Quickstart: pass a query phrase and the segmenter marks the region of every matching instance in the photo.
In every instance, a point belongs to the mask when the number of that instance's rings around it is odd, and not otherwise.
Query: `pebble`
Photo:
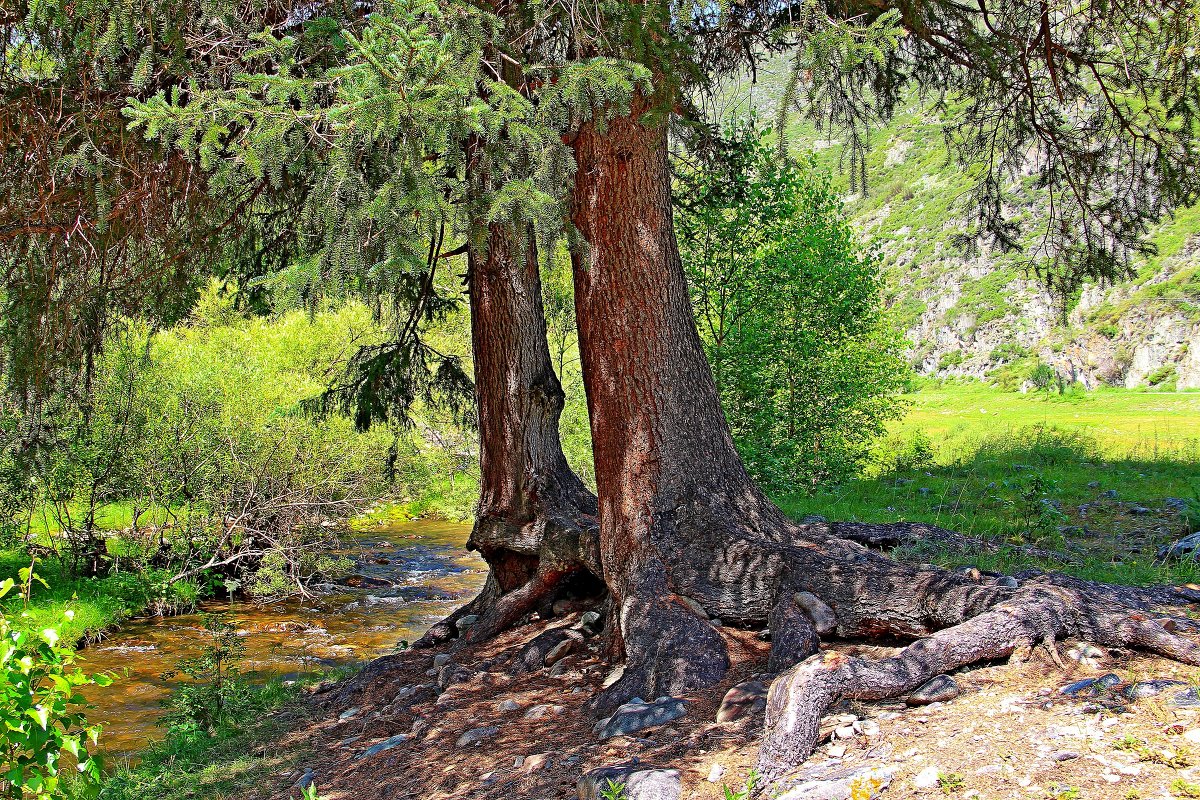
[[[664,697],[650,703],[635,701],[622,705],[610,718],[602,720],[593,729],[598,732],[602,740],[666,724],[684,716],[687,710],[686,701],[676,698]]]
[[[716,722],[721,723],[732,722],[765,710],[768,687],[759,680],[751,680],[736,685],[727,691],[722,700],[716,716]]]
[[[310,768],[305,768],[304,772],[294,785],[297,788],[303,790],[307,789],[315,780],[315,776],[314,771]]]
[[[523,767],[526,774],[531,774],[540,770],[548,765],[550,757],[550,753],[540,753],[526,757],[523,761]]]
[[[1123,693],[1126,698],[1134,701],[1162,694],[1165,689],[1178,686],[1186,686],[1186,682],[1169,679],[1153,679],[1134,683],[1125,688]]]
[[[1098,679],[1092,678],[1089,678],[1071,683],[1064,686],[1059,689],[1060,694],[1073,697],[1076,696],[1090,696],[1095,694],[1095,685]]]
[[[959,696],[960,689],[955,680],[947,675],[938,675],[927,682],[910,694],[905,700],[908,705],[913,706],[929,705],[933,703],[947,702]]]
[[[455,624],[456,628],[461,635],[463,633],[469,628],[479,621],[479,615],[466,615],[458,619]]]
[[[409,737],[405,734],[397,734],[365,750],[356,757],[356,760],[360,760],[394,748],[404,743]]]
[[[827,752],[830,757],[835,758],[842,758],[846,753],[848,748],[844,745],[832,745],[828,747]]]
[[[521,705],[515,701],[510,699],[498,703],[497,710],[502,713],[517,711],[521,708]]]
[[[920,789],[930,789],[938,786],[940,770],[935,766],[930,766],[918,773],[913,780],[913,787]]]
[[[456,748],[461,749],[479,744],[481,742],[494,737],[499,731],[499,726],[488,726],[470,730],[462,734],[456,742]]]
[[[707,782],[716,784],[720,781],[726,770],[721,764],[713,763],[709,771],[707,777]]]
[[[565,712],[565,708],[560,705],[541,704],[531,707],[524,715],[524,719],[541,719],[547,716],[558,716]]]
[[[1019,587],[1019,581],[1011,576],[1001,576],[996,579],[995,583],[997,586],[1014,589]]]
[[[360,713],[361,709],[360,707],[355,706],[339,714],[338,721],[343,721],[348,720]]]
[[[448,663],[451,659],[450,653],[439,653],[434,657],[433,662],[434,667],[440,668]]]
[[[1191,687],[1175,694],[1167,704],[1178,707],[1193,707],[1200,706],[1200,695],[1195,687]]]
[[[544,661],[544,666],[551,667],[568,655],[574,652],[576,648],[576,640],[568,638],[559,643],[546,654]]]

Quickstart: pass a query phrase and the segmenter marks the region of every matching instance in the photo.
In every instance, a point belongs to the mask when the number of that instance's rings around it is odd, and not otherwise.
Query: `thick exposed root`
[[[621,605],[617,626],[613,630],[621,635],[625,651],[628,655],[622,677],[592,703],[597,713],[606,714],[633,697],[652,699],[662,696],[675,696],[718,683],[728,670],[730,662],[725,642],[706,617],[689,604],[677,598],[628,597]]]
[[[903,695],[935,676],[977,662],[1010,656],[1043,642],[1052,646],[1056,638],[1079,637],[1108,646],[1138,648],[1188,664],[1200,665],[1200,646],[1175,634],[1140,611],[1113,606],[1085,590],[1031,584],[986,611],[919,639],[890,659],[868,660],[827,652],[811,657],[782,673],[772,684],[768,699],[765,734],[757,768],[769,780],[775,780],[808,757],[816,745],[820,718],[840,699],[877,700]],[[1118,587],[1105,587],[1104,596],[1118,591]]]
[[[552,504],[545,503],[532,521],[517,526],[497,518],[477,519],[468,547],[481,551],[490,568],[484,587],[476,598],[430,628],[412,647],[417,648],[432,647],[460,637],[471,642],[483,641],[511,627],[533,611],[550,608],[560,596],[574,592],[603,592],[600,572],[594,497],[581,489]],[[460,621],[469,616],[478,618],[464,631],[460,631]]]

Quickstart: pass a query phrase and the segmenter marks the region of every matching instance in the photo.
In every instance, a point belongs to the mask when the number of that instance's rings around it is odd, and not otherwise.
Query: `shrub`
[[[732,131],[728,144],[702,168],[683,168],[676,186],[678,235],[698,322],[737,447],[753,476],[766,486],[787,488],[841,480],[856,474],[866,461],[871,443],[884,432],[885,422],[898,416],[908,370],[901,358],[902,342],[882,312],[879,262],[875,253],[860,248],[828,179],[809,166],[778,160],[752,125]]]
[[[77,690],[86,685],[108,686],[112,679],[105,674],[87,675],[73,666],[73,650],[60,643],[59,627],[48,627],[36,633],[25,630],[8,619],[0,606],[0,716],[4,721],[0,728],[0,797],[16,800],[56,800],[67,796],[62,770],[70,764],[79,776],[72,786],[72,796],[90,796],[98,792],[101,776],[101,761],[87,749],[98,742],[100,727],[88,724],[85,714],[86,703]],[[27,603],[31,585],[42,580],[33,572],[35,562],[19,571],[20,592]],[[17,585],[10,577],[0,583],[0,599],[12,592]],[[71,617],[67,610],[64,621]]]

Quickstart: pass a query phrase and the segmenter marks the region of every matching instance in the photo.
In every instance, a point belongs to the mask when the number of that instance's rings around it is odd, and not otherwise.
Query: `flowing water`
[[[104,724],[101,746],[109,754],[132,753],[163,734],[155,723],[163,714],[161,704],[179,678],[166,676],[184,659],[198,656],[210,641],[204,628],[204,614],[224,614],[243,637],[246,652],[240,666],[244,677],[254,681],[313,672],[323,667],[361,662],[394,651],[402,640],[411,641],[479,590],[486,574],[484,561],[463,549],[470,527],[457,523],[420,521],[348,534],[343,539],[341,553],[354,562],[348,576],[334,584],[315,588],[313,597],[261,606],[240,602],[206,602],[196,614],[132,621],[107,639],[81,652],[85,671],[113,671],[118,677],[112,686],[86,693],[94,707],[88,718]]]

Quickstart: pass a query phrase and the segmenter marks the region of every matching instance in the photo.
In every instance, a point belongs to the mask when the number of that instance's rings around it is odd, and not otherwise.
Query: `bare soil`
[[[453,650],[453,663],[479,670],[469,680],[451,685],[440,697],[411,705],[392,702],[402,687],[436,683],[432,659],[443,650],[411,651],[376,663],[351,685],[334,687],[310,697],[290,732],[269,748],[280,769],[274,781],[244,795],[255,800],[300,797],[294,782],[311,768],[322,800],[442,799],[545,800],[575,797],[577,777],[591,768],[627,762],[681,770],[685,799],[724,799],[725,786],[739,790],[756,761],[762,716],[722,725],[713,721],[725,689],[764,670],[769,645],[750,632],[723,629],[736,665],[724,685],[690,698],[685,718],[635,735],[600,741],[586,703],[601,687],[608,671],[599,657],[600,639],[588,639],[564,673],[551,678],[548,668],[513,677],[505,659],[546,628],[573,624],[572,617],[520,627],[484,644]],[[963,693],[950,703],[910,708],[900,701],[842,705],[824,721],[826,731],[860,720],[876,722],[879,730],[827,740],[800,770],[809,774],[832,766],[895,765],[897,772],[883,798],[1037,798],[1041,800],[1130,800],[1200,796],[1200,709],[1169,706],[1170,692],[1133,703],[1116,703],[1116,693],[1096,698],[1063,696],[1058,689],[1073,681],[1114,671],[1125,683],[1160,677],[1196,682],[1200,671],[1158,658],[1120,651],[1079,661],[1065,656],[1072,643],[1063,643],[1065,670],[1042,651],[1023,664],[990,664],[955,674]],[[497,725],[497,735],[469,747],[456,746],[464,732]],[[402,744],[366,758],[362,752],[396,734],[411,734]],[[834,649],[870,656],[891,655],[891,648],[835,644]],[[932,767],[940,777],[937,787],[918,788],[915,781]],[[525,717],[535,706],[549,706],[540,718]],[[302,764],[287,754],[307,753]],[[507,700],[519,708],[501,710]]]

